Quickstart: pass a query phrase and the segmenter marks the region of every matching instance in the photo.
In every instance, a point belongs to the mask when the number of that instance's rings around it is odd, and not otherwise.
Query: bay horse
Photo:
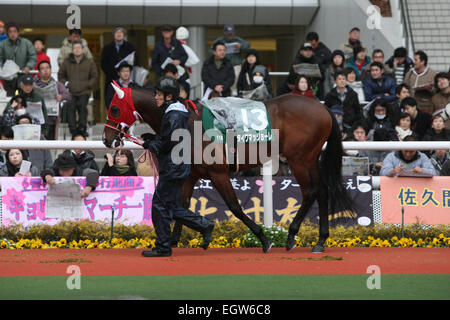
[[[278,129],[279,154],[286,159],[296,180],[300,186],[303,197],[302,203],[289,227],[285,248],[289,251],[296,246],[295,237],[308,211],[317,199],[319,207],[319,238],[317,243],[311,250],[315,253],[323,253],[326,240],[329,236],[329,216],[328,205],[330,201],[331,209],[351,210],[352,203],[342,182],[342,161],[343,151],[341,133],[336,119],[322,103],[312,99],[291,94],[286,94],[264,102],[272,123],[272,129]],[[160,132],[163,111],[157,105],[153,93],[143,89],[125,89],[113,85],[116,91],[109,110],[103,133],[103,142],[107,147],[116,146],[127,134],[128,126],[112,120],[110,116],[114,110],[115,115],[126,112],[134,116],[148,124],[156,133]],[[191,164],[191,172],[182,189],[182,204],[188,209],[195,184],[200,179],[209,179],[233,214],[245,224],[260,240],[265,253],[270,250],[272,243],[265,235],[261,227],[244,214],[230,180],[230,166],[224,161],[220,164]],[[197,114],[191,112],[188,122],[192,135],[195,121],[201,121],[203,106],[199,104]],[[258,164],[239,163],[239,172],[263,165],[258,157]],[[181,225],[176,223],[174,233],[181,234]],[[202,151],[212,142],[202,143]],[[191,152],[192,160],[195,152],[200,152],[192,147]],[[118,109],[118,104],[127,106]],[[326,141],[326,149],[321,152]]]

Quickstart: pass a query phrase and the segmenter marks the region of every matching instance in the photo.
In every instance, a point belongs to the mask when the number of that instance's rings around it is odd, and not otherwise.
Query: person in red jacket
[[[315,95],[310,82],[308,78],[307,77],[303,75],[299,75],[296,80],[295,82],[295,86],[292,92],[292,94],[296,94],[302,96],[304,96],[310,98],[315,99]]]
[[[43,61],[48,61],[50,64],[50,58],[46,54],[44,50],[45,50],[45,44],[42,38],[37,38],[33,40],[33,45],[35,49],[37,56],[37,60],[34,70],[38,70],[38,65]]]

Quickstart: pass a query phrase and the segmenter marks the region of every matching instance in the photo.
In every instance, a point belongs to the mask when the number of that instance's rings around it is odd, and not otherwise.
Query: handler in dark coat
[[[195,230],[202,233],[203,239],[202,247],[206,250],[211,242],[211,235],[215,224],[202,216],[183,207],[181,203],[181,190],[185,180],[190,173],[190,164],[183,163],[175,164],[171,156],[172,150],[179,142],[171,139],[173,132],[178,129],[184,129],[188,132],[188,126],[187,122],[189,114],[185,106],[178,101],[179,93],[179,85],[176,79],[169,77],[161,77],[156,86],[156,94],[155,98],[158,106],[164,109],[164,114],[161,125],[161,132],[157,135],[148,133],[141,136],[145,141],[143,147],[156,154],[158,159],[159,179],[153,198],[152,209],[152,220],[157,236],[154,250],[146,250],[141,253],[146,257],[152,257],[171,256],[170,222],[174,219]],[[188,145],[184,150],[191,147]]]

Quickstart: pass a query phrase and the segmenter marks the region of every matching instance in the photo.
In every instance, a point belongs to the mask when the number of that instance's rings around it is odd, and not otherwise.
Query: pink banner
[[[98,221],[111,219],[112,208],[114,208],[115,222],[126,225],[130,225],[138,223],[152,225],[151,215],[152,199],[154,191],[154,184],[153,177],[100,177],[96,190],[83,200],[84,205],[82,219]],[[56,224],[60,219],[45,218],[45,207],[47,191],[47,186],[40,177],[1,177],[2,201],[2,225],[7,226],[14,223],[20,223],[26,226],[43,222],[50,225]],[[75,179],[83,188],[85,184],[85,177],[71,177],[67,178],[59,177],[57,179]]]

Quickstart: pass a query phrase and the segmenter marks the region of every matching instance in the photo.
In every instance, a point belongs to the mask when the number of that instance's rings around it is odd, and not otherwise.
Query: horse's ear
[[[120,86],[113,80],[113,82],[111,84],[113,87],[119,98],[120,99],[121,99],[125,96],[125,92],[121,89],[120,90]]]

